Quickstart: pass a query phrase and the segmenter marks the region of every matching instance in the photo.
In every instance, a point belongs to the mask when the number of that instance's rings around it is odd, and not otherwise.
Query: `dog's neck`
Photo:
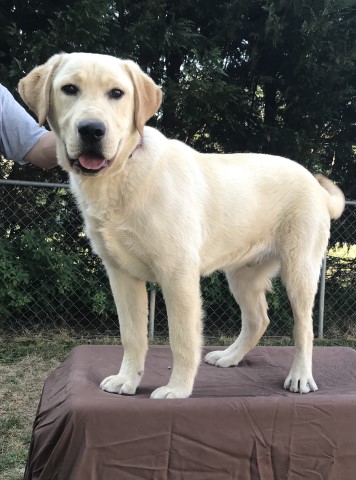
[[[134,150],[132,152],[129,157],[130,159],[134,154],[135,152],[143,146],[143,138],[144,137],[140,136],[139,142],[136,146]]]

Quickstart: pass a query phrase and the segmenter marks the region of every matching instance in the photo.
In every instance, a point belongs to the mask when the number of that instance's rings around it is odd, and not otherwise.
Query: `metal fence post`
[[[320,278],[319,304],[319,308],[318,331],[318,338],[323,338],[324,324],[324,317],[325,295],[325,291],[326,269],[326,254],[323,259],[322,264]]]
[[[150,293],[149,312],[149,340],[153,340],[154,336],[154,331],[155,311],[156,296],[156,292],[153,288]]]

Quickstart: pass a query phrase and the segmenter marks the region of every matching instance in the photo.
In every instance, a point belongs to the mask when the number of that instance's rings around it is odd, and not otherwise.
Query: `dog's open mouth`
[[[109,166],[110,161],[106,159],[102,156],[97,154],[91,153],[85,153],[87,154],[82,154],[76,159],[69,159],[72,166],[81,172],[90,175],[94,175],[98,173]]]

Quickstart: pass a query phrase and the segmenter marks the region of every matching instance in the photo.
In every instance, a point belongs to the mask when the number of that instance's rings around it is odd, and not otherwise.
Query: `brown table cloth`
[[[98,386],[103,377],[117,372],[123,352],[120,346],[82,346],[74,349],[66,359],[50,376],[45,383],[33,429],[33,433],[24,480],[300,480],[356,480],[356,351],[341,347],[315,347],[313,356],[314,376],[320,390],[307,395],[295,394],[286,391],[281,387],[292,363],[293,347],[255,347],[237,367],[224,369],[202,364],[199,371],[192,398],[180,400],[153,400],[148,397],[154,389],[166,383],[171,373],[172,359],[169,347],[150,347],[142,383],[135,396],[121,396],[101,391]]]

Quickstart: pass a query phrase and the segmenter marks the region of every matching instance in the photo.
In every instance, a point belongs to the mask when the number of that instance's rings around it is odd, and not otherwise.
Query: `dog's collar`
[[[131,158],[137,150],[141,148],[143,145],[143,137],[140,137],[140,141],[139,142],[136,146],[132,153],[130,154],[129,158]]]

